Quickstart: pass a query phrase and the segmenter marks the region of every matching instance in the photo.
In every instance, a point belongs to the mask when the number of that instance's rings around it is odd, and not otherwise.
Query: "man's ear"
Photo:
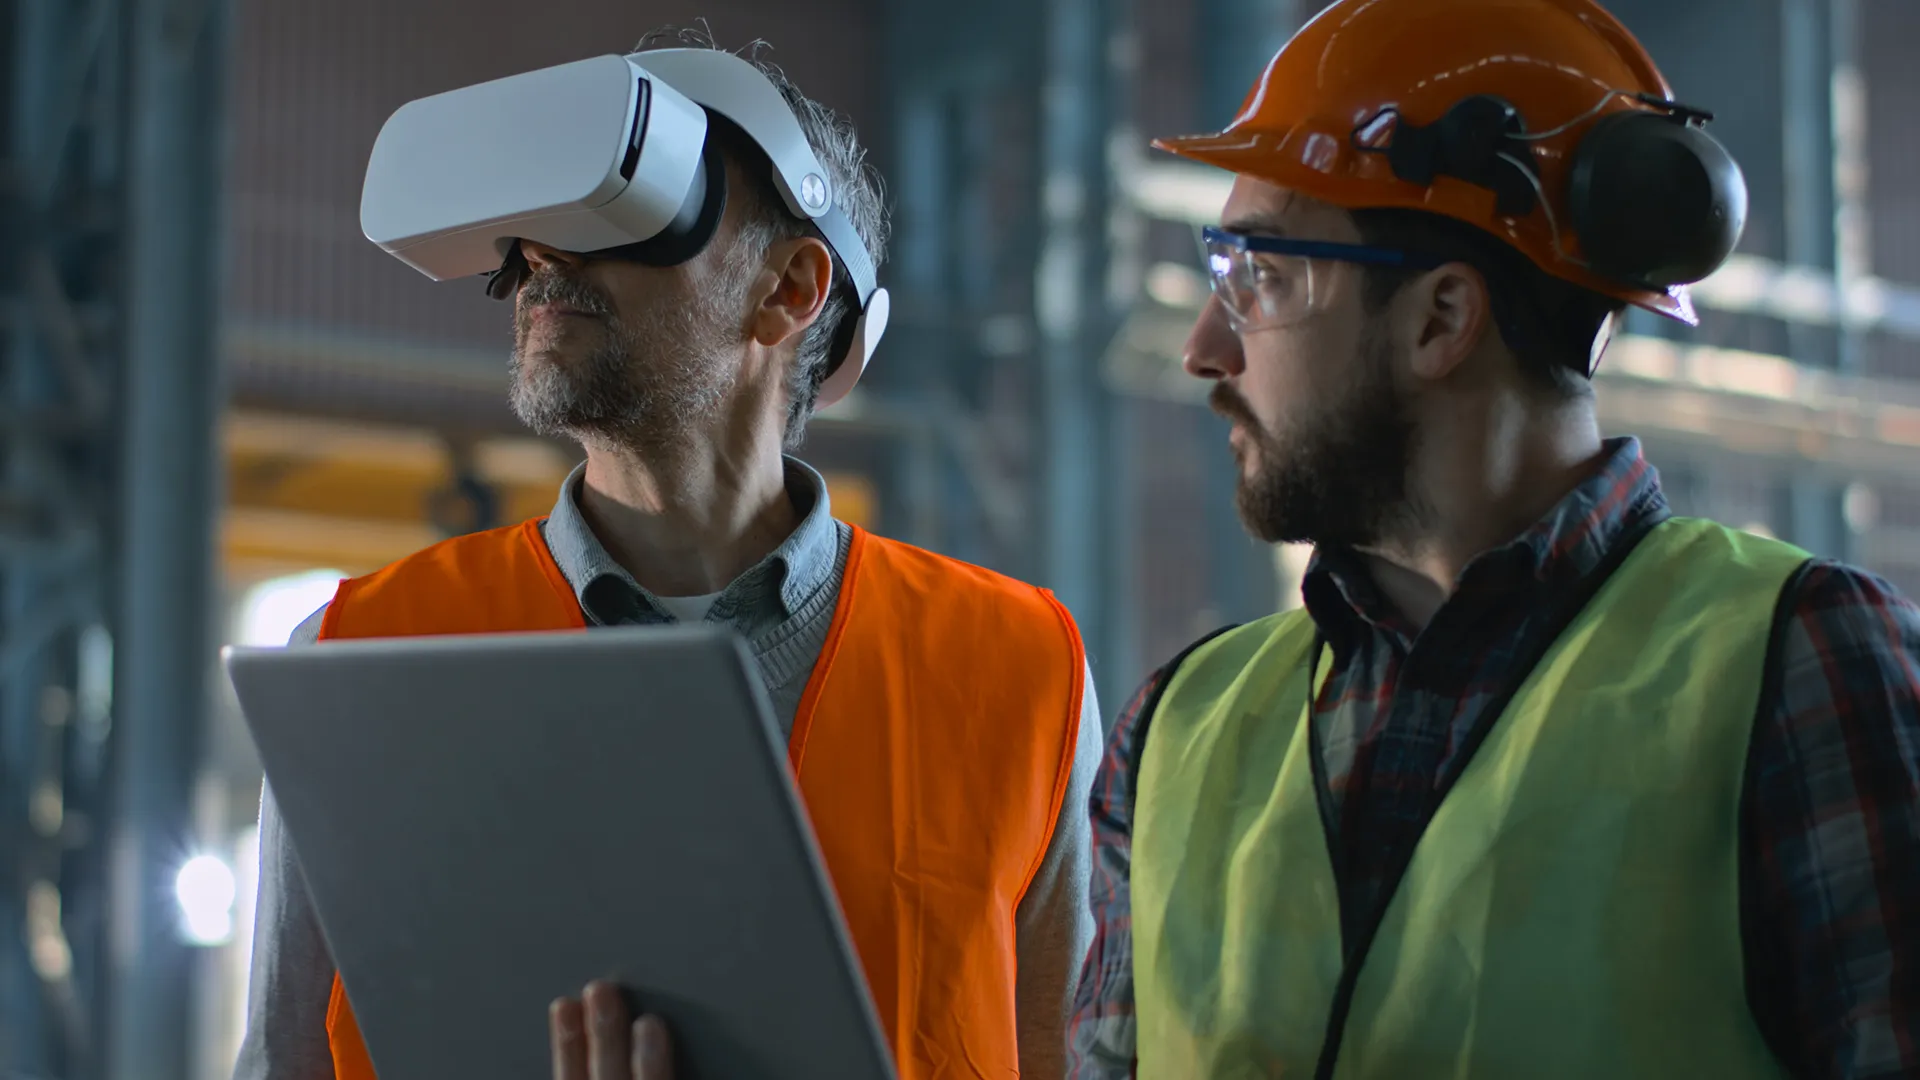
[[[765,347],[778,345],[800,334],[818,318],[829,296],[832,282],[832,263],[830,251],[818,237],[800,237],[775,242],[769,249],[763,274],[755,295],[756,303],[751,316],[750,331],[754,340]]]
[[[1403,292],[1402,320],[1411,340],[1409,355],[1411,371],[1417,377],[1430,380],[1446,379],[1478,349],[1492,325],[1491,294],[1483,274],[1463,262],[1445,264],[1410,284]]]

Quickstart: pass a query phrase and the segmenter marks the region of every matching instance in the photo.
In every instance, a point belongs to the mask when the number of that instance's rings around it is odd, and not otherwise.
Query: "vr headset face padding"
[[[687,198],[676,217],[658,234],[641,242],[585,253],[588,257],[622,259],[656,267],[678,266],[698,255],[711,241],[725,212],[729,188],[724,157],[715,139],[709,137]],[[495,300],[510,300],[530,271],[518,240],[511,245],[500,268],[488,277],[487,294]]]

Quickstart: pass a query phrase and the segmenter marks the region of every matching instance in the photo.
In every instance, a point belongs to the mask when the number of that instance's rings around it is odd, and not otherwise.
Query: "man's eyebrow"
[[[1289,231],[1286,225],[1279,216],[1270,214],[1252,214],[1223,221],[1222,226],[1226,231],[1247,235],[1258,235],[1274,237],[1285,237]]]

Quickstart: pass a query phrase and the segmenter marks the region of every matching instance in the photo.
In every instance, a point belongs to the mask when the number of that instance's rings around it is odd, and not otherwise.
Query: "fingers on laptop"
[[[550,1033],[554,1080],[672,1080],[670,1036],[660,1018],[647,1015],[633,1022],[621,991],[611,983],[602,981],[588,984],[580,999],[561,998],[550,1005]]]
[[[559,998],[550,1004],[549,1023],[553,1080],[588,1080],[587,1061],[587,1036],[584,1024],[584,1009],[581,1002],[573,998]]]
[[[671,1040],[665,1024],[658,1016],[647,1015],[634,1022],[632,1029],[634,1080],[673,1080]]]

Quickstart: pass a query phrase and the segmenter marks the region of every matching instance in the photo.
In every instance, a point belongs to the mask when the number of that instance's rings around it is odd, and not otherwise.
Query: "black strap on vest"
[[[1137,715],[1134,729],[1130,738],[1128,756],[1127,818],[1130,836],[1138,800],[1138,782],[1151,721],[1178,669],[1191,654],[1209,642],[1229,631],[1237,628],[1241,624],[1228,624],[1209,633],[1186,647],[1161,669],[1161,676]]]

